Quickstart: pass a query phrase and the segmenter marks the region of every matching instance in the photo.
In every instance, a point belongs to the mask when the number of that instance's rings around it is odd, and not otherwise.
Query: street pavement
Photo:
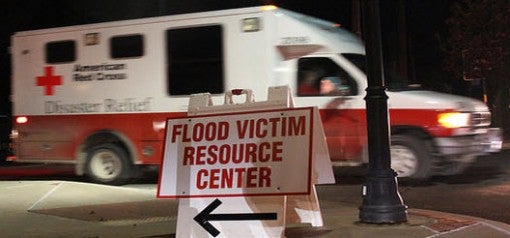
[[[33,237],[42,238],[68,237],[86,238],[131,237],[138,238],[175,237],[178,203],[176,199],[156,199],[156,184],[118,187],[77,182],[59,181],[0,181],[0,237],[5,238]],[[366,224],[358,221],[358,204],[338,201],[338,196],[342,191],[338,186],[330,185],[316,186],[324,222],[323,227],[315,227],[305,224],[289,224],[285,230],[285,236],[289,238],[330,237],[453,237],[510,237],[510,224],[492,221],[479,218],[428,210],[408,209],[408,222],[400,224]]]

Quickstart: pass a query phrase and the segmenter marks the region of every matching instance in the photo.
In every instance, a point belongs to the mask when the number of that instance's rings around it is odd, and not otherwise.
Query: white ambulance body
[[[294,93],[296,106],[316,106],[320,108],[332,160],[343,164],[367,162],[366,148],[367,139],[364,96],[367,85],[364,70],[364,46],[354,35],[328,22],[269,6],[111,22],[22,32],[12,36],[13,92],[16,160],[20,162],[75,163],[77,174],[90,176],[96,182],[118,184],[133,176],[139,165],[157,165],[161,162],[166,118],[185,115],[189,94],[209,92],[215,95],[215,104],[221,104],[224,91],[241,88],[254,90],[257,99],[266,100],[268,86],[289,85]],[[479,155],[491,150],[497,151],[500,137],[489,137],[490,112],[483,103],[471,99],[426,91],[388,92],[391,119],[393,168],[402,176],[420,178],[439,173],[455,173]]]

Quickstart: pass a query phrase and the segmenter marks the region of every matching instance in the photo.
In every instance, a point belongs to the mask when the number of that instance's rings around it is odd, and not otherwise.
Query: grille
[[[491,113],[489,112],[474,112],[472,113],[471,114],[471,126],[477,127],[481,127],[488,126],[491,124]]]

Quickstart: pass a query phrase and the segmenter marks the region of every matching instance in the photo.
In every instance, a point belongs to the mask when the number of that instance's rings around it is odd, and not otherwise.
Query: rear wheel
[[[432,161],[430,157],[430,145],[425,141],[414,136],[406,135],[393,135],[391,138],[391,146],[390,150],[391,154],[391,167],[396,172],[398,177],[403,177],[415,179],[426,179],[432,174]]]
[[[126,183],[129,179],[133,170],[132,165],[125,150],[121,147],[115,144],[108,143],[95,146],[88,150],[88,157],[86,165],[86,173],[93,182],[114,185],[118,185]]]

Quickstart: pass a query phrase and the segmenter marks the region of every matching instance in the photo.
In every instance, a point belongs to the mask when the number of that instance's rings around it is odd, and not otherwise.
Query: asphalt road
[[[466,171],[460,175],[452,176],[433,177],[428,181],[417,183],[410,183],[402,180],[399,184],[399,192],[403,199],[405,205],[411,208],[415,208],[433,210],[479,217],[502,222],[510,224],[510,180],[510,149],[497,154],[481,157]],[[338,198],[344,202],[357,203],[361,205],[362,201],[361,196],[361,190],[364,177],[357,175],[342,175],[337,172],[337,183],[333,186],[341,186],[344,192]]]
[[[510,224],[510,176],[510,150],[479,158],[477,162],[465,172],[460,175],[444,177],[435,177],[426,182],[418,183],[409,183],[405,181],[400,182],[399,190],[405,205],[411,208],[426,209],[480,217]],[[0,180],[61,180],[86,182],[85,178],[74,176],[72,167],[61,165],[57,166],[7,163],[0,166]],[[362,201],[361,194],[362,185],[365,179],[361,170],[351,170],[347,174],[345,169],[336,170],[337,178],[337,183],[333,185],[319,185],[317,189],[320,197],[321,191],[325,191],[334,187],[339,187],[342,192],[338,194],[338,201],[361,205]],[[149,173],[128,186],[153,186],[157,181],[157,173]]]

